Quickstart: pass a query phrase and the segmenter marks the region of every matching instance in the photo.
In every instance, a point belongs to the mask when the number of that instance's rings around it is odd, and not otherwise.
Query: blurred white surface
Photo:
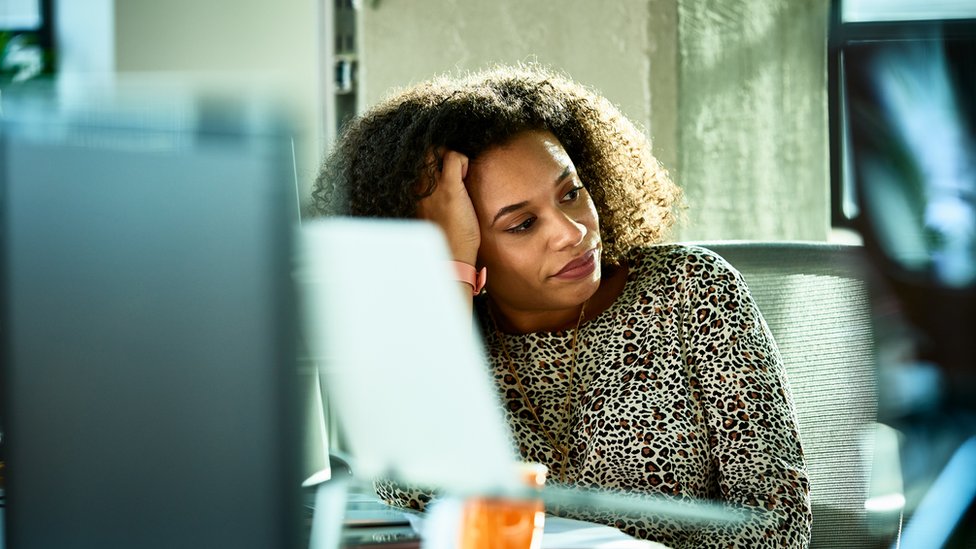
[[[583,549],[587,548],[610,549],[668,549],[665,545],[650,541],[635,539],[612,527],[560,517],[547,515],[541,549]]]
[[[330,404],[334,404],[355,475],[365,478],[390,477],[409,483],[443,488],[452,493],[483,493],[518,484],[514,469],[515,457],[471,315],[466,311],[448,262],[448,250],[442,234],[433,224],[419,221],[331,218],[304,222],[297,273],[311,358],[318,363]]]

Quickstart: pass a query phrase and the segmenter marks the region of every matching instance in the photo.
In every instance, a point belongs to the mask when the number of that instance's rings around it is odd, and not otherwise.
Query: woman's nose
[[[558,250],[576,247],[582,242],[587,232],[587,227],[564,213],[561,213],[556,216],[556,220],[550,240],[552,248]]]

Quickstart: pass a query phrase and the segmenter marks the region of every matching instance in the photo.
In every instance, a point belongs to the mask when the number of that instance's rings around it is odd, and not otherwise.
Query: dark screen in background
[[[938,405],[976,410],[976,357],[974,339],[976,332],[976,114],[976,38],[921,37],[913,39],[856,42],[845,45],[842,62],[848,125],[848,152],[861,211],[860,228],[886,282],[886,289],[911,327],[918,361],[933,366],[939,375]]]

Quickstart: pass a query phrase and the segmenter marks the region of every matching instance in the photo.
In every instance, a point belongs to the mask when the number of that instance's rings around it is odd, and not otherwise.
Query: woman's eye
[[[579,196],[581,191],[583,190],[583,186],[572,187],[572,189],[564,195],[563,200],[568,202],[575,201]]]
[[[530,217],[521,223],[517,225],[506,230],[506,232],[513,233],[517,233],[526,231],[531,228],[535,221],[535,217]]]

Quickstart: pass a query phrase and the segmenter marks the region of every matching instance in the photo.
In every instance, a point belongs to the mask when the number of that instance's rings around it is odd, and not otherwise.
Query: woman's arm
[[[446,238],[452,259],[475,267],[481,240],[479,223],[464,181],[467,174],[469,159],[464,155],[455,151],[447,150],[442,152],[438,168],[435,174],[434,190],[430,195],[420,200],[417,205],[417,217],[436,223],[441,228]],[[466,302],[471,303],[472,287],[461,281],[460,286]]]
[[[757,516],[740,527],[703,529],[693,536],[695,547],[806,547],[809,541],[811,522],[809,488],[792,397],[777,347],[741,275],[714,253],[701,250],[686,257],[684,282],[687,301],[683,322],[684,358],[703,407],[708,428],[711,459],[723,500],[756,510]]]
[[[378,497],[387,503],[394,506],[417,511],[424,511],[427,505],[432,501],[435,496],[434,492],[430,490],[425,490],[415,486],[401,484],[388,479],[378,479],[374,481],[374,489]]]

